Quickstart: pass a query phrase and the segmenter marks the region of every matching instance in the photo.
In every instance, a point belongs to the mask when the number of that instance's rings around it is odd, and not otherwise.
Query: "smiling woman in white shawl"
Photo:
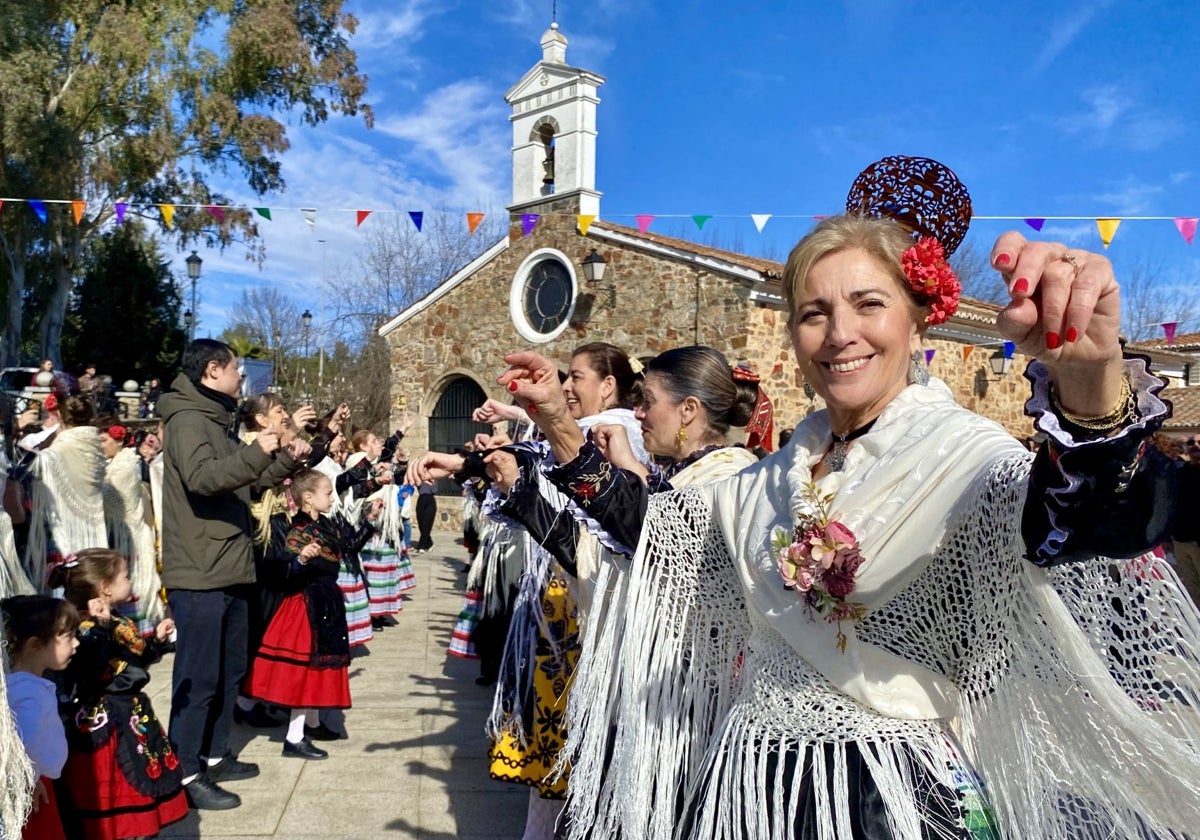
[[[1169,567],[1150,556],[1124,562],[1094,556],[1133,557],[1159,539],[1171,487],[1143,441],[1168,413],[1141,360],[1123,360],[1118,340],[1119,291],[1107,259],[1005,233],[989,255],[1012,293],[997,325],[1033,362],[1030,410],[1050,441],[1036,460],[999,426],[955,404],[948,388],[920,365],[923,332],[954,312],[960,288],[944,258],[961,240],[971,215],[967,192],[948,169],[926,159],[890,158],[873,165],[855,182],[846,215],[823,220],[791,253],[783,278],[792,341],[800,371],[828,407],[801,422],[787,448],[726,482],[651,496],[622,604],[588,627],[568,713],[569,829],[572,837],[846,840],[850,838],[1176,838],[1200,824],[1200,620]],[[552,365],[531,353],[517,353],[503,378],[523,406],[532,403],[555,451],[578,451],[578,429],[554,414]],[[611,752],[586,748],[612,740]]]

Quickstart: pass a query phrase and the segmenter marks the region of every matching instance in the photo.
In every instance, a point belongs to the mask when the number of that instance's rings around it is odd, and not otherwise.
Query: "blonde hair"
[[[905,250],[914,245],[910,232],[894,220],[852,215],[838,215],[824,219],[793,248],[789,256],[781,278],[782,288],[789,316],[794,315],[797,301],[802,295],[809,272],[818,261],[829,255],[852,249],[862,250],[892,277],[911,303],[914,315],[918,315],[923,309],[913,296],[901,267],[901,258]],[[923,318],[917,317],[923,328]]]

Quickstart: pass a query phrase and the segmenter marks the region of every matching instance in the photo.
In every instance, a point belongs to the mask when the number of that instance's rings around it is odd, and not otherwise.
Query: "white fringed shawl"
[[[42,589],[46,585],[47,528],[57,550],[64,555],[88,548],[108,547],[102,487],[107,463],[99,439],[99,430],[90,425],[72,428],[61,428],[49,448],[38,453],[33,465],[32,513],[24,563],[31,581]]]
[[[20,839],[22,827],[28,817],[32,801],[32,791],[36,780],[33,766],[17,733],[7,694],[7,677],[9,670],[8,653],[0,650],[0,838]],[[0,620],[0,637],[5,628]]]
[[[7,512],[0,510],[0,598],[9,597],[13,595],[35,594],[37,590],[27,576],[17,552],[11,519]]]
[[[866,558],[853,599],[867,603],[870,613],[858,628],[842,625],[849,638],[846,654],[837,652],[833,626],[810,618],[795,594],[783,589],[769,543],[773,527],[790,527],[800,485],[830,442],[824,412],[806,419],[784,451],[728,482],[654,497],[621,611],[599,632],[589,628],[568,714],[572,836],[665,839],[678,831],[677,804],[686,793],[692,838],[789,837],[803,779],[777,772],[783,752],[809,758],[822,840],[849,838],[846,745],[853,743],[871,771],[896,838],[921,838],[924,813],[913,779],[917,769],[949,788],[970,793],[973,775],[963,761],[974,761],[1005,838],[1173,837],[1200,824],[1200,621],[1166,564],[1148,557],[1131,564],[1099,560],[1047,572],[1026,563],[1019,529],[1030,460],[998,427],[956,406],[936,379],[928,388],[908,387],[850,452],[845,470],[823,485],[836,496],[832,507],[859,537]],[[611,739],[613,761],[604,767],[604,742]],[[950,829],[926,826],[932,836],[950,836]]]
[[[128,557],[133,592],[137,606],[137,614],[143,621],[157,624],[163,616],[163,606],[158,594],[162,584],[158,572],[155,533],[147,513],[146,496],[141,477],[141,458],[133,448],[122,448],[108,464],[103,487],[106,521],[112,549]]]

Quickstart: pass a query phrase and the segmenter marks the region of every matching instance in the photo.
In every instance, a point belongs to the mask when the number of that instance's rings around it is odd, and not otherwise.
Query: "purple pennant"
[[[128,203],[116,203],[114,207],[115,211],[116,224],[122,224],[128,207]]]
[[[214,205],[210,205],[205,207],[206,212],[219,223],[223,223],[225,218],[224,210],[222,207]]]
[[[931,363],[937,350],[934,349],[927,349],[924,351],[926,366],[929,366]]]
[[[410,211],[408,214],[418,232],[421,232],[423,221],[423,211]]]
[[[1004,341],[1004,357],[1007,359],[1012,359],[1015,349],[1015,343],[1011,341]]]
[[[521,220],[524,236],[529,236],[535,227],[539,219],[539,214],[521,214]]]
[[[29,200],[28,203],[30,207],[42,223],[46,223],[48,218],[46,205],[44,201],[40,200]]]
[[[1025,220],[1026,224],[1036,231],[1040,232],[1044,226],[1045,220],[1044,218],[1027,218]]]

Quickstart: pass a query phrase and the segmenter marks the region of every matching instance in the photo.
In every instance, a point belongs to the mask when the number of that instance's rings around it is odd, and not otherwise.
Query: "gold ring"
[[[1072,253],[1068,251],[1069,252],[1064,252],[1061,258],[1066,261],[1074,268],[1078,268],[1078,264],[1076,256]]]

